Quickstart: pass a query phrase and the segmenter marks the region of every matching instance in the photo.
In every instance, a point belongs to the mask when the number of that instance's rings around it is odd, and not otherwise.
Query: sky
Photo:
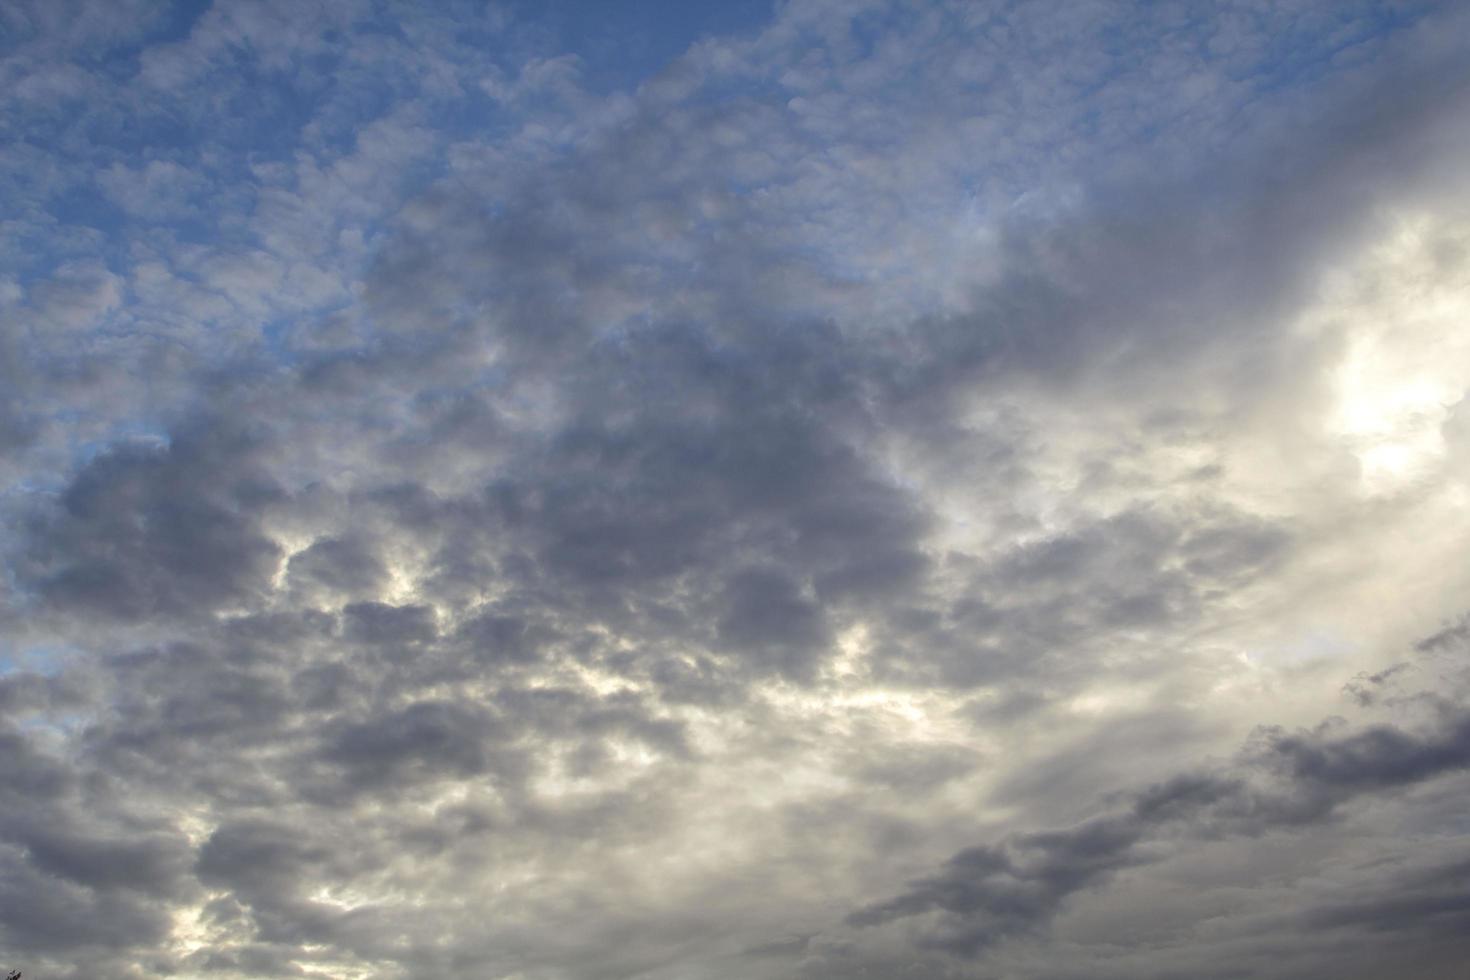
[[[601,2],[7,0],[0,15],[0,965],[40,980],[311,977],[335,980],[1086,980],[1455,977],[1470,957],[1470,154],[1470,5],[1416,0],[798,0]]]

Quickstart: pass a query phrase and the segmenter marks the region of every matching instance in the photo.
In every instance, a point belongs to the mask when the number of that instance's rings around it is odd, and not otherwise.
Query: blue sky
[[[1466,12],[1454,3],[810,0],[718,4],[48,0],[0,9],[0,769],[0,964],[40,977],[127,976],[725,980],[1444,975],[1464,960],[1465,793],[1470,754],[1466,547],[1470,542],[1470,185]]]

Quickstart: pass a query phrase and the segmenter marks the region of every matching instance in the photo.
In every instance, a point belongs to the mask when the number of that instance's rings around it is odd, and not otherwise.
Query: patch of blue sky
[[[303,328],[309,328],[317,322],[336,313],[347,313],[353,310],[355,304],[351,300],[345,299],[335,303],[314,308],[303,313],[299,312],[270,318],[261,324],[260,332],[265,354],[270,358],[272,365],[285,369],[296,368],[309,360],[313,361],[321,359],[322,351],[303,343]]]
[[[144,44],[159,44],[179,41],[186,38],[202,16],[210,9],[215,0],[174,0],[162,6],[162,14],[145,36]]]
[[[225,45],[200,60],[184,91],[155,90],[139,80],[141,45],[187,39],[208,5],[196,2],[174,5],[132,44],[112,47],[96,65],[93,80],[111,89],[104,104],[93,104],[91,91],[13,116],[8,128],[44,150],[56,169],[54,193],[42,196],[47,209],[60,224],[90,227],[113,237],[129,223],[117,206],[91,186],[92,178],[113,168],[139,170],[158,160],[180,166],[218,188],[252,180],[252,168],[271,162],[292,163],[303,151],[326,161],[354,152],[364,125],[410,103],[425,131],[444,137],[491,141],[512,134],[522,118],[546,108],[534,99],[511,113],[469,83],[449,96],[426,92],[415,71],[364,51],[376,37],[398,39],[410,52],[418,42],[392,16],[353,24],[349,33],[327,32],[322,43],[289,62],[265,65],[248,44]],[[717,5],[662,3],[510,4],[512,14],[548,54],[574,53],[580,66],[578,83],[593,90],[634,87],[701,37],[758,27],[771,14],[769,2],[749,0]],[[463,59],[455,68],[466,82],[495,71],[514,73],[526,47],[495,35],[489,23],[470,24],[452,54]],[[215,230],[208,221],[195,225],[169,218],[183,239],[198,240]],[[406,189],[410,193],[435,175],[422,167]],[[132,220],[166,220],[140,211]]]
[[[48,211],[32,220],[9,223],[4,232],[5,243],[0,246],[0,261],[3,265],[3,274],[23,288],[50,275],[58,265],[72,259],[95,258],[110,251],[108,242],[120,239],[126,224],[115,208],[92,188],[76,186],[54,196],[48,203]]]
[[[30,673],[56,677],[69,662],[83,659],[87,656],[82,651],[67,645],[53,643],[12,647],[0,646],[0,676],[18,673]]]
[[[103,454],[116,451],[121,447],[128,447],[156,452],[165,452],[170,446],[172,441],[169,433],[163,425],[143,419],[133,418],[125,420],[119,419],[109,425],[107,435],[101,438],[74,439],[69,442],[69,453],[76,467],[81,468]],[[65,412],[57,415],[57,421],[78,421],[75,417],[68,420]],[[65,483],[58,483],[56,489],[64,489]]]
[[[1252,87],[1259,94],[1274,94],[1310,83],[1326,75],[1340,59],[1357,48],[1364,57],[1380,43],[1416,23],[1438,6],[1428,0],[1406,0],[1400,4],[1370,1],[1342,4],[1333,7],[1328,24],[1300,24],[1275,34],[1251,68]]]
[[[718,3],[697,3],[684,0],[658,0],[652,3],[635,0],[586,0],[549,4],[536,0],[510,0],[502,5],[518,23],[534,28],[550,51],[575,54],[581,63],[583,84],[592,92],[630,91],[665,67],[695,43],[708,37],[752,34],[770,20],[774,9],[773,0],[724,0]]]

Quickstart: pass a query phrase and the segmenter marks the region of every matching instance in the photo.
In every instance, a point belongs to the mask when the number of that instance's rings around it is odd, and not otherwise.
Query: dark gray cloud
[[[1429,653],[1458,648],[1470,637],[1470,618],[1462,618],[1457,622],[1449,624],[1416,642],[1415,649],[1421,653]]]
[[[1470,916],[1470,903],[1463,889],[1464,876],[1470,869],[1465,860],[1456,860],[1428,870],[1419,869],[1397,875],[1366,894],[1354,895],[1314,909],[1308,913],[1309,922],[1318,928],[1358,930],[1414,935],[1431,946],[1442,945],[1445,938],[1461,935]]]
[[[23,574],[45,602],[62,610],[132,621],[154,616],[177,617],[203,616],[231,604],[247,604],[265,590],[280,558],[279,548],[258,526],[259,509],[279,492],[266,474],[251,465],[257,439],[236,425],[207,422],[175,432],[168,447],[122,446],[100,454],[78,473],[52,511],[40,516]]]
[[[307,548],[291,556],[288,566],[288,573],[293,584],[319,587],[349,595],[376,594],[387,576],[386,569],[369,544],[357,538],[341,538],[325,537],[315,541]]]
[[[1391,687],[1394,678],[1412,669],[1412,665],[1406,662],[1402,662],[1372,673],[1363,672],[1343,686],[1343,694],[1351,698],[1359,707],[1370,707],[1382,697],[1382,691]]]
[[[69,761],[46,752],[23,733],[9,728],[0,734],[0,775],[7,788],[6,804],[0,814],[0,858],[6,869],[0,932],[6,948],[32,956],[89,956],[93,952],[146,948],[168,935],[170,905],[194,894],[187,843],[167,822],[140,810],[132,812],[108,788],[81,778]]]
[[[1062,830],[1020,833],[998,844],[965,849],[949,859],[938,874],[913,881],[906,893],[856,910],[847,919],[851,925],[866,927],[937,912],[941,918],[922,937],[921,944],[963,957],[974,957],[999,941],[1046,927],[1075,893],[1098,886],[1123,869],[1163,858],[1164,852],[1148,847],[1178,836],[1256,836],[1274,830],[1301,828],[1332,817],[1340,806],[1360,797],[1470,769],[1470,717],[1460,716],[1439,730],[1415,734],[1386,724],[1339,736],[1330,724],[1311,731],[1287,732],[1279,728],[1258,730],[1234,767],[1177,776],[1131,795],[1127,806]],[[1415,899],[1428,908],[1445,906],[1442,895],[1425,895]],[[1445,910],[1452,913],[1461,906],[1451,901]],[[1380,920],[1381,928],[1393,929],[1391,921]]]

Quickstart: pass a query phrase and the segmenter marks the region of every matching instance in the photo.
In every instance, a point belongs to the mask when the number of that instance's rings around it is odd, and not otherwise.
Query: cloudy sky
[[[1470,72],[1470,6],[1414,0],[721,0],[474,0],[7,0],[0,15],[0,965],[39,978],[314,977],[336,980],[1008,980],[1454,976],[1470,955]]]

